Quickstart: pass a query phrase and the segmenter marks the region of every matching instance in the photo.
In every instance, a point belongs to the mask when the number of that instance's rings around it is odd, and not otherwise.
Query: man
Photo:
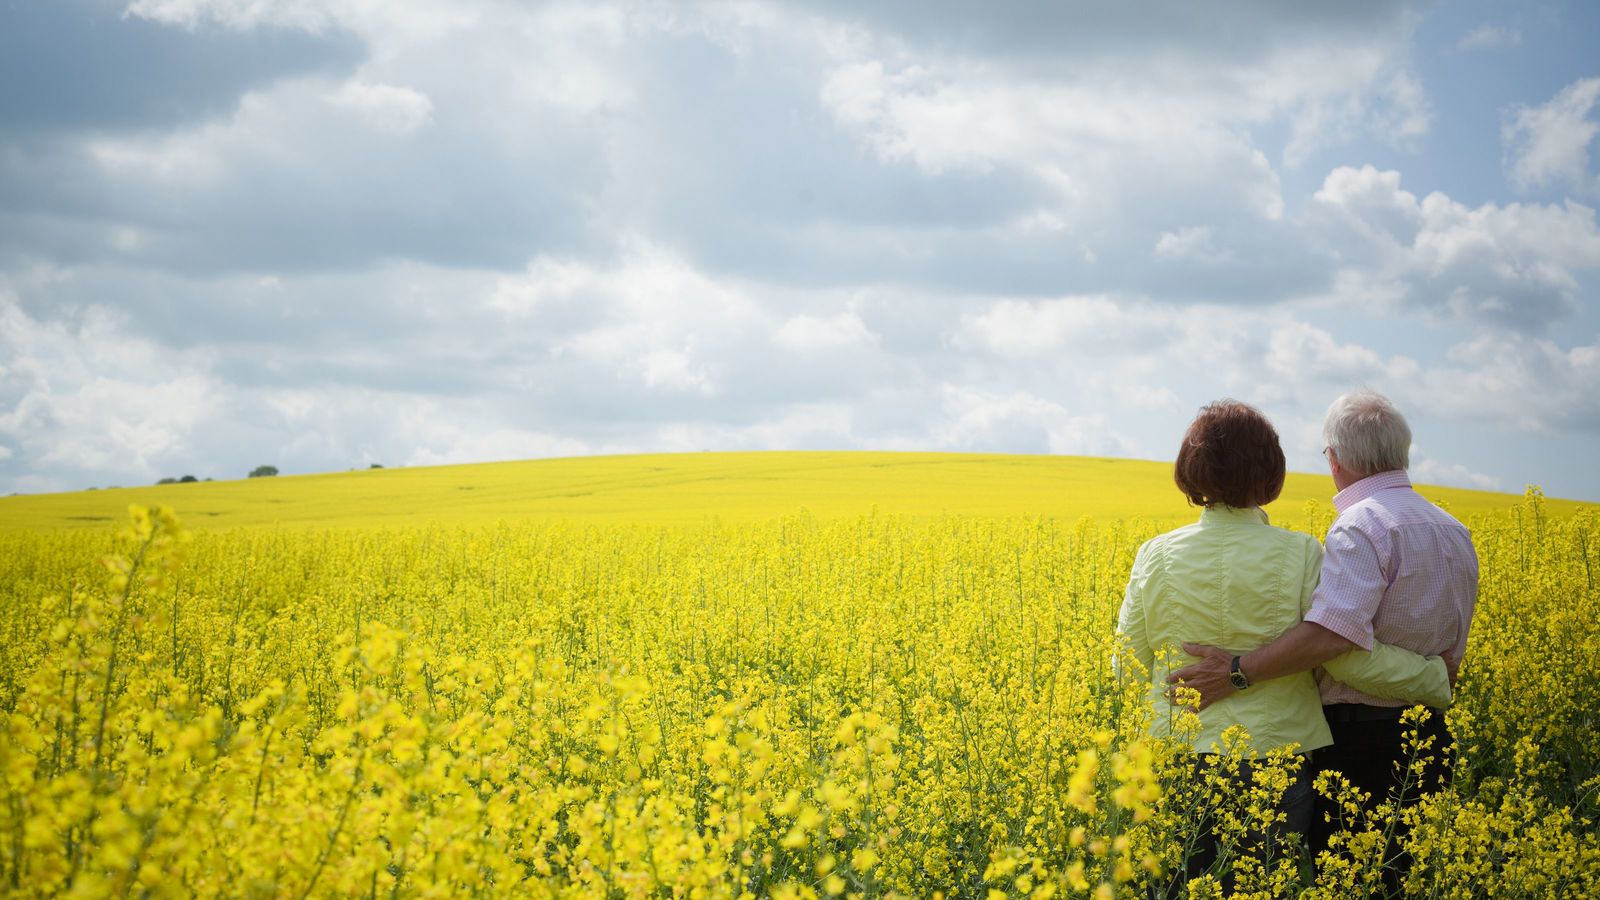
[[[1328,532],[1320,581],[1303,621],[1268,645],[1238,656],[1217,648],[1186,643],[1184,650],[1201,661],[1171,673],[1167,681],[1199,690],[1205,707],[1248,685],[1312,669],[1352,649],[1371,650],[1376,641],[1443,658],[1454,683],[1465,649],[1478,586],[1478,560],[1466,528],[1413,490],[1406,472],[1412,432],[1401,413],[1384,396],[1364,390],[1341,395],[1330,407],[1323,426],[1324,450],[1337,492],[1333,500],[1338,516]],[[1417,730],[1432,741],[1433,764],[1421,779],[1406,772],[1409,759],[1401,713],[1411,703],[1370,697],[1322,673],[1318,685],[1334,744],[1314,752],[1313,763],[1320,770],[1341,772],[1352,784],[1371,795],[1371,807],[1395,796],[1404,804],[1414,803],[1419,792],[1439,788],[1448,774],[1442,760],[1450,738],[1438,709]],[[1337,809],[1320,797],[1310,836],[1314,854],[1325,848],[1330,830],[1338,830],[1340,823],[1323,821]],[[1394,885],[1408,863],[1400,857],[1385,877]]]

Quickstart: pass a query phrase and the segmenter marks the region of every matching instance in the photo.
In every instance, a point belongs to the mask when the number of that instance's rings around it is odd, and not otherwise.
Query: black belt
[[[1388,707],[1354,703],[1327,704],[1322,707],[1326,720],[1331,723],[1342,723],[1388,721],[1398,721],[1408,707]],[[1436,715],[1442,715],[1442,710],[1430,710]]]

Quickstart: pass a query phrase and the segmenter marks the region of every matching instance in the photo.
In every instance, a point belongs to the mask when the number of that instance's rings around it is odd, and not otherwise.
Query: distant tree
[[[157,485],[164,485],[176,483],[178,479],[171,477],[163,477],[156,482]]]
[[[376,463],[372,463],[369,467],[369,469],[381,469],[385,467],[382,464]]]
[[[280,472],[275,466],[269,465],[261,465],[252,470],[247,477],[251,478],[276,476]]]
[[[194,483],[198,481],[196,477],[187,473],[179,479],[179,483]]]

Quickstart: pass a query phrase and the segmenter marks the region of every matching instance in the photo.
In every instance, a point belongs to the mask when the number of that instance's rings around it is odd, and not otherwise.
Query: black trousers
[[[1351,704],[1338,704],[1323,707],[1333,737],[1334,745],[1313,751],[1312,762],[1318,772],[1334,771],[1342,773],[1352,785],[1371,795],[1365,807],[1367,813],[1392,798],[1398,798],[1402,807],[1416,804],[1423,794],[1435,792],[1448,785],[1453,744],[1442,710],[1431,710],[1426,721],[1414,724],[1401,722],[1401,710]],[[1331,834],[1355,824],[1342,821],[1337,803],[1318,794],[1309,837],[1313,858],[1327,848]],[[1396,893],[1410,866],[1410,858],[1397,846],[1407,833],[1402,823],[1395,828],[1396,842],[1385,862],[1384,884],[1387,892]],[[1406,734],[1414,729],[1421,739],[1433,741],[1417,755],[1407,744]],[[1414,756],[1428,758],[1421,775],[1408,771]]]
[[[1313,763],[1305,760],[1279,800],[1276,810],[1285,816],[1286,821],[1273,827],[1265,834],[1253,831],[1246,836],[1243,847],[1234,848],[1234,852],[1248,854],[1264,861],[1275,851],[1277,842],[1290,834],[1298,836],[1305,835],[1312,819],[1313,805]],[[1201,829],[1182,872],[1174,872],[1164,885],[1151,887],[1151,897],[1176,898],[1187,896],[1186,884],[1213,868],[1221,852],[1219,838],[1215,830],[1212,810],[1202,810],[1200,822]],[[1249,761],[1241,761],[1239,774],[1218,800],[1226,799],[1227,795],[1243,796],[1254,784],[1253,767]],[[1210,761],[1210,754],[1196,754],[1193,758],[1193,773],[1197,781],[1205,779],[1215,763]],[[1232,869],[1228,868],[1219,874],[1224,894],[1231,894],[1235,887]]]

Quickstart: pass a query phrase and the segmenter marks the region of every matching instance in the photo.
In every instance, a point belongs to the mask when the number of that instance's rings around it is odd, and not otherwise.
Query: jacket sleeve
[[[1138,676],[1148,679],[1153,674],[1154,652],[1147,642],[1147,633],[1144,623],[1145,597],[1149,585],[1147,544],[1140,548],[1133,565],[1118,618],[1116,633],[1117,646],[1112,659],[1113,670],[1119,679]],[[1125,663],[1129,656],[1143,668],[1142,674],[1132,671]]]
[[[1391,645],[1375,642],[1371,651],[1356,649],[1325,663],[1323,667],[1333,678],[1366,694],[1385,699],[1402,700],[1438,708],[1449,707],[1452,697],[1446,665],[1440,656],[1425,656]]]

